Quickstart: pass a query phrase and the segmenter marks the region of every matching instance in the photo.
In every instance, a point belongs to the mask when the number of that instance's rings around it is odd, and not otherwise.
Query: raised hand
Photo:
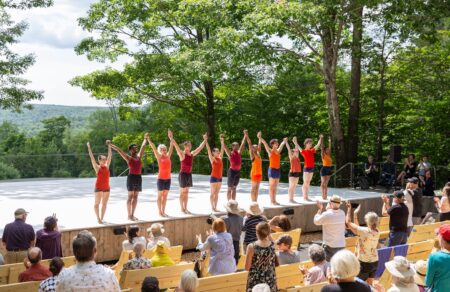
[[[87,142],[86,144],[89,149],[91,148],[90,143],[91,142]]]
[[[208,138],[208,136],[206,132],[203,136],[203,139],[206,141]]]
[[[197,234],[196,237],[196,238],[198,242],[202,242],[202,235],[201,234]]]
[[[321,139],[323,139],[324,135],[323,137],[323,134],[320,134],[319,137]]]
[[[354,214],[358,214],[360,212],[361,208],[361,204],[359,205],[358,206],[354,211]]]
[[[106,140],[106,145],[110,146],[111,144],[111,140]]]
[[[144,135],[144,139],[147,140],[150,138],[149,135],[149,134],[147,131]]]
[[[246,129],[244,129],[243,133],[245,134],[243,135],[247,137],[248,135],[248,130]]]
[[[323,209],[323,205],[321,201],[319,200],[317,200],[316,203],[317,206],[320,211],[324,210]]]
[[[260,139],[262,138],[262,133],[260,130],[257,134],[257,138]]]
[[[168,131],[168,136],[171,141],[173,138],[173,133],[169,128]]]
[[[352,206],[351,207],[351,202],[350,201],[346,201],[346,206],[348,210],[351,210]]]
[[[283,140],[283,142],[287,143],[288,142],[288,138],[286,136]]]

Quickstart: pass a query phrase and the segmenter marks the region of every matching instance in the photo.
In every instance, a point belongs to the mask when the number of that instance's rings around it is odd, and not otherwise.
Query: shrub
[[[16,179],[20,178],[20,173],[17,169],[10,165],[0,162],[0,180],[9,179]]]
[[[52,177],[65,178],[72,177],[71,173],[69,171],[61,169],[57,169],[52,172]]]

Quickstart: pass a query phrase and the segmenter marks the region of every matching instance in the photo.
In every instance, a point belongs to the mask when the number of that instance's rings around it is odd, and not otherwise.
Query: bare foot
[[[294,204],[300,204],[300,203],[294,200],[290,200],[289,203]]]
[[[278,202],[274,201],[275,202],[271,202],[271,205],[280,205]]]
[[[133,217],[132,216],[128,216],[128,220],[133,221]]]
[[[160,212],[159,215],[161,217],[166,217],[164,216],[165,214]]]
[[[132,220],[134,221],[138,221],[140,219],[136,218],[138,217],[132,216]]]
[[[103,221],[102,220],[98,218],[97,220],[99,224],[103,224]]]

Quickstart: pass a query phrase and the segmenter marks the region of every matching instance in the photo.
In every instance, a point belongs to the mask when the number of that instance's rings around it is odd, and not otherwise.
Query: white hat
[[[331,204],[332,203],[341,204],[342,200],[342,198],[340,196],[336,195],[332,195],[330,199]]]
[[[240,209],[238,207],[238,202],[234,200],[229,200],[225,206],[226,211],[233,214],[240,214]]]
[[[395,256],[393,260],[386,263],[385,264],[387,270],[394,276],[398,278],[402,279],[414,276],[416,273],[414,269],[406,258],[402,256]]]
[[[156,237],[160,236],[165,232],[164,227],[161,223],[153,223],[147,230],[147,232],[151,233],[152,235]]]
[[[255,285],[252,289],[252,292],[269,292],[271,291],[270,286],[264,283],[263,283]]]
[[[246,212],[251,215],[258,216],[256,215],[261,215],[263,213],[263,209],[260,208],[258,203],[256,202],[252,202],[249,207],[249,208]]]
[[[414,275],[415,283],[422,286],[426,286],[425,281],[426,274],[427,270],[427,261],[422,260],[418,260],[414,265],[414,268],[416,272],[416,275]]]

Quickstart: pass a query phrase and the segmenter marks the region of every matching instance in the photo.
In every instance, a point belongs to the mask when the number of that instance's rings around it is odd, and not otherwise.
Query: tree
[[[57,116],[55,117],[43,120],[42,122],[44,125],[44,130],[40,132],[38,136],[41,138],[44,143],[48,143],[53,142],[58,150],[59,153],[65,153],[65,146],[63,142],[64,137],[64,133],[70,126],[70,121],[64,116]]]
[[[0,1],[0,55],[1,59],[0,64],[0,109],[4,109],[8,108],[12,109],[19,110],[21,105],[32,100],[42,99],[42,92],[26,89],[24,86],[30,82],[20,77],[34,62],[34,58],[31,54],[23,56],[13,52],[10,48],[12,44],[16,43],[18,38],[23,34],[27,27],[25,22],[14,23],[6,9],[27,9],[35,7],[47,7],[52,4],[52,0],[8,0],[6,1]]]

